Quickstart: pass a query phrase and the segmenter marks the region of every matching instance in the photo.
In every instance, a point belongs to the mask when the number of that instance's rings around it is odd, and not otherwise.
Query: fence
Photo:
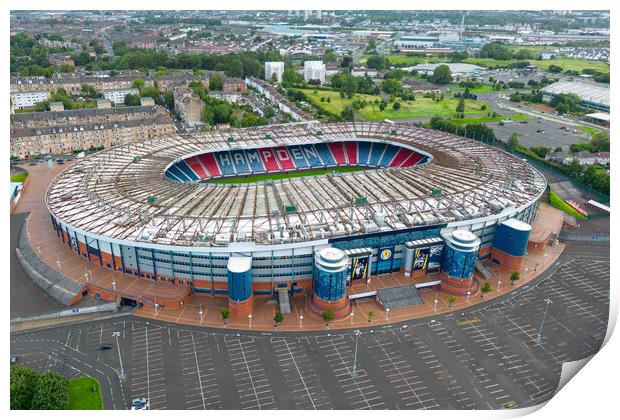
[[[11,324],[16,323],[50,319],[93,313],[101,312],[118,311],[120,305],[116,302],[99,305],[80,308],[75,308],[32,316],[26,317],[19,317],[11,320]]]

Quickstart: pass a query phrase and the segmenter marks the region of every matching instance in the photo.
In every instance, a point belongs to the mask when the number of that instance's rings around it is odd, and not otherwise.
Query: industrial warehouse
[[[170,136],[112,148],[86,158],[61,173],[47,190],[46,201],[56,233],[73,251],[103,267],[154,282],[186,287],[193,293],[228,294],[228,305],[233,315],[251,314],[254,294],[308,293],[308,312],[317,315],[330,308],[338,318],[346,316],[351,311],[346,287],[367,281],[368,276],[399,272],[411,278],[411,286],[433,287],[461,296],[476,292],[480,285],[473,279],[474,269],[485,270],[479,261],[491,259],[519,270],[539,202],[547,184],[543,176],[528,164],[504,152],[475,141],[432,130],[389,123],[352,123],[328,124],[298,123],[261,129]],[[261,174],[320,169],[326,170],[325,174],[248,183],[247,177]],[[165,307],[184,304],[182,300],[160,304]]]

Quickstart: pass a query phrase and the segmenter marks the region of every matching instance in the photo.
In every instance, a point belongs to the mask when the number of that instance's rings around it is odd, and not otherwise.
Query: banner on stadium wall
[[[366,279],[368,271],[368,267],[369,259],[367,255],[363,257],[355,257],[352,259],[351,268],[350,281],[364,279]]]
[[[392,260],[394,255],[394,248],[393,246],[391,247],[379,248],[378,253],[378,262],[382,263],[383,262],[388,262]]]
[[[413,267],[413,271],[426,270],[430,254],[430,248],[417,248],[415,251]]]
[[[429,247],[429,253],[428,260],[426,268],[426,272],[430,274],[439,272],[441,265],[441,257],[443,249],[443,244],[437,245]]]

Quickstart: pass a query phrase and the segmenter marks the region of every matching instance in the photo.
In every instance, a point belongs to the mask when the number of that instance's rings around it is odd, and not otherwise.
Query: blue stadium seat
[[[303,152],[299,146],[289,146],[288,149],[289,153],[297,168],[307,168],[310,166],[307,161],[305,157]]]
[[[305,156],[311,167],[315,167],[324,166],[324,164],[320,158],[318,152],[314,149],[313,145],[303,145],[301,146]]]
[[[169,178],[182,182],[189,182],[190,180],[187,176],[181,173],[175,165],[173,165],[166,171]]]
[[[256,148],[251,150],[245,150],[245,154],[252,173],[265,173],[266,171],[265,167],[261,158]]]
[[[230,155],[237,174],[246,174],[250,173],[250,169],[247,161],[246,156],[243,150],[239,150],[235,151],[230,151]]]
[[[215,155],[217,163],[223,176],[230,175],[235,175],[235,169],[232,162],[229,152],[216,152]]]
[[[181,161],[176,163],[176,166],[193,181],[197,181],[200,179],[198,175],[189,167],[185,161]]]
[[[372,143],[372,147],[368,164],[371,166],[379,166],[379,161],[382,155],[385,148],[385,144],[379,143]]]
[[[371,143],[363,141],[359,142],[358,143],[358,164],[362,165],[366,165],[368,163],[368,159],[370,154],[370,151]]]
[[[321,159],[326,166],[335,166],[336,163],[331,152],[325,143],[318,143],[314,145],[315,150],[317,151]]]
[[[379,166],[383,167],[387,167],[394,158],[399,149],[399,148],[393,145],[388,144],[385,149],[383,156],[380,161]]]

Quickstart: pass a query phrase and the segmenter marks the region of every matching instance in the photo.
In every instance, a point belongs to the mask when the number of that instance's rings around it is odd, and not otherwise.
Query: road
[[[609,296],[609,247],[569,245],[556,264],[531,283],[497,300],[484,301],[461,314],[451,314],[381,327],[363,328],[358,347],[356,376],[352,376],[355,339],[353,332],[344,330],[306,333],[254,333],[199,328],[131,317],[55,328],[32,333],[11,335],[11,351],[33,366],[98,375],[106,395],[106,409],[127,407],[132,398],[146,395],[154,409],[499,409],[514,403],[516,407],[535,405],[551,398],[559,381],[562,362],[594,355],[600,347],[607,327]],[[121,368],[117,350],[99,351],[100,343],[115,343],[112,334],[119,331],[120,353],[127,377],[121,382],[115,372]],[[536,341],[547,297],[551,301],[540,345]]]

